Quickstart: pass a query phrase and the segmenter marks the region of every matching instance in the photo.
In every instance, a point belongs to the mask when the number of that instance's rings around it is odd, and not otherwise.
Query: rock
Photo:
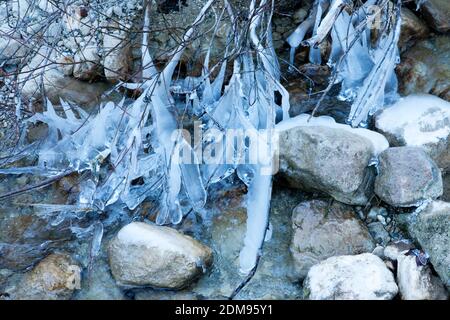
[[[28,52],[28,47],[22,44],[24,41],[19,33],[13,30],[6,26],[0,26],[0,62],[7,64],[17,64],[21,62],[21,60],[25,58]]]
[[[408,43],[414,40],[426,38],[429,33],[429,30],[426,24],[413,13],[412,11],[405,7],[401,7],[401,30],[399,42],[399,47],[403,50],[407,49]]]
[[[372,222],[367,225],[369,231],[371,235],[377,244],[386,245],[390,240],[391,239],[389,234],[385,229],[382,223],[378,222]]]
[[[57,61],[59,69],[64,75],[65,76],[71,76],[73,75],[74,67],[74,62],[75,62],[73,58],[69,56],[61,56]]]
[[[98,104],[102,95],[108,87],[105,83],[89,83],[77,80],[70,77],[65,77],[54,57],[50,57],[55,63],[46,63],[47,50],[43,47],[22,70],[18,77],[19,82],[23,85],[22,94],[24,99],[41,99],[41,86],[44,85],[46,93],[46,97],[53,103],[59,104],[61,98],[67,101],[71,101],[81,106],[90,106]]]
[[[398,257],[405,254],[407,252],[411,249],[413,249],[413,245],[409,243],[404,241],[398,241],[392,243],[384,248],[384,257],[393,261],[397,261]]]
[[[103,40],[103,65],[105,76],[109,81],[126,80],[130,70],[131,70],[132,61],[131,52],[129,44],[129,35],[124,32],[114,32],[110,33],[105,33]]]
[[[389,300],[395,297],[398,291],[393,274],[388,269],[380,258],[370,253],[359,254],[361,255],[347,256],[338,256],[329,258],[314,266],[310,270],[304,282],[305,297],[310,300]]]
[[[405,221],[407,230],[413,239],[429,254],[432,265],[446,286],[450,288],[450,203],[439,201],[432,201],[419,213],[407,215]]]
[[[431,27],[437,31],[442,33],[446,32],[450,30],[450,2],[447,0],[428,0],[423,2],[421,6],[421,11],[427,21]]]
[[[376,129],[385,135],[391,146],[414,146],[423,148],[438,165],[445,170],[450,168],[450,149],[449,145],[450,125],[450,103],[432,95],[411,95],[402,99],[391,107],[385,109],[375,117],[375,125]]]
[[[13,299],[22,300],[57,300],[70,299],[75,289],[79,289],[81,277],[81,269],[72,260],[70,256],[60,253],[55,253],[48,256],[44,259],[29,272],[24,275],[22,279],[18,284],[16,288],[11,289],[10,295]]]
[[[112,241],[109,247],[109,260],[112,273],[118,284],[126,286],[147,286],[176,289],[184,287],[191,283],[194,279],[203,273],[212,263],[212,253],[209,248],[190,237],[182,234],[171,228],[159,226],[138,222],[134,222],[123,227]]]
[[[440,279],[432,274],[431,270],[428,265],[422,266],[417,266],[415,255],[399,255],[397,261],[398,261],[397,268],[397,280],[401,298],[404,300],[447,300],[448,294]]]
[[[399,90],[402,95],[407,95],[415,93],[430,93],[438,96],[450,102],[450,66],[448,62],[450,59],[450,36],[438,36],[430,39],[423,40],[418,42],[404,53],[401,58],[401,63],[397,66],[396,70],[399,80]]]
[[[97,78],[102,72],[101,64],[101,60],[97,52],[97,48],[94,46],[87,46],[80,51],[75,54],[74,58],[74,62],[73,77],[80,80],[91,80]]]
[[[293,211],[292,220],[292,227],[294,231],[292,238],[290,249],[295,262],[295,267],[300,278],[304,278],[312,266],[332,256],[339,255],[359,254],[372,251],[375,247],[374,242],[365,226],[357,217],[352,207],[334,201],[330,206],[330,202],[319,200],[313,200],[300,203]]]
[[[375,192],[382,200],[391,205],[397,207],[402,207],[417,206],[423,201],[429,199],[435,199],[443,194],[443,184],[440,170],[431,158],[421,148],[413,147],[394,147],[383,151],[379,156],[379,173],[375,181]]]
[[[374,132],[364,129],[354,129],[347,125],[337,124],[331,117],[317,117],[308,122],[309,115],[300,115],[285,122],[278,126],[280,142],[279,146],[280,172],[291,187],[298,188],[308,191],[319,191],[327,193],[337,200],[346,204],[365,205],[372,192],[374,171],[368,165],[376,154],[388,147],[388,143],[384,137]]]

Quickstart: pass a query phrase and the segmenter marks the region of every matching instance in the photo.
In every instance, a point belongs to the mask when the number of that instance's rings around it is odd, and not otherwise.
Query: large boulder
[[[391,146],[411,146],[422,147],[441,168],[446,169],[450,168],[450,150],[449,146],[450,124],[450,103],[435,96],[425,94],[423,95],[410,95],[401,99],[396,103],[377,114],[375,118],[375,127],[380,132],[388,139]]]
[[[58,253],[54,253],[45,258],[30,271],[24,275],[18,285],[7,291],[12,299],[23,300],[57,300],[70,299],[75,289],[80,289],[81,273],[81,268],[75,264],[71,257],[66,254]]]
[[[304,283],[305,298],[312,300],[389,300],[395,297],[398,292],[398,288],[395,282],[393,274],[379,257],[369,253],[357,255],[337,256],[329,258],[314,266],[310,270]]]
[[[421,10],[425,18],[429,24],[432,28],[439,32],[446,32],[450,30],[450,2],[447,0],[428,0],[423,2],[421,6]]]
[[[385,202],[393,206],[400,207],[417,206],[423,201],[429,199],[435,199],[443,194],[443,184],[440,170],[434,162],[426,153],[423,149],[416,147],[394,147],[383,151],[379,156],[379,173],[376,178],[375,183],[375,193]]]
[[[332,256],[339,255],[348,255],[372,252],[375,247],[374,242],[367,229],[361,221],[356,215],[352,207],[334,201],[331,205],[328,201],[316,200],[301,202],[293,211],[292,220],[293,235],[290,249],[294,259],[296,268],[300,278],[304,278],[312,266]]]
[[[431,201],[422,211],[404,216],[403,223],[412,238],[429,254],[432,265],[446,286],[450,288],[450,203],[439,201]]]
[[[423,40],[418,42],[404,53],[401,58],[401,62],[396,69],[399,80],[399,90],[402,95],[407,95],[415,93],[428,93],[436,95],[450,102],[450,66],[448,62],[450,59],[450,36],[438,36],[430,39]]]
[[[133,222],[122,228],[111,242],[109,248],[109,260],[112,273],[117,282],[124,286],[149,286],[163,288],[178,289],[186,286],[203,273],[212,263],[212,252],[208,247],[189,237],[171,228],[138,222]]]
[[[397,259],[397,280],[401,298],[404,300],[447,300],[447,292],[440,279],[432,274],[431,268],[427,265],[417,265],[416,258],[414,255],[399,255]]]
[[[365,205],[372,193],[374,172],[369,166],[371,162],[377,154],[388,147],[388,142],[381,134],[364,129],[354,129],[347,125],[335,123],[332,118],[324,116],[310,119],[309,115],[302,114],[283,123],[277,127],[279,134],[279,148],[280,172],[290,186],[308,191],[319,191],[327,193],[337,200],[346,204]]]

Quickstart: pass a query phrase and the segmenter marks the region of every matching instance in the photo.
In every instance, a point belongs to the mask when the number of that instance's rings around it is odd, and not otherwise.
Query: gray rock
[[[6,290],[12,299],[23,300],[62,300],[71,298],[75,289],[80,289],[81,273],[81,268],[73,262],[69,255],[58,253],[54,253],[44,259],[29,272],[25,274],[19,283],[14,287]]]
[[[395,297],[398,292],[398,288],[395,282],[393,274],[386,266],[380,258],[370,253],[350,256],[337,256],[329,258],[314,266],[310,270],[304,282],[304,286],[305,298],[312,300],[389,300]]]
[[[138,222],[134,222],[123,227],[111,242],[109,248],[109,258],[110,266],[113,276],[120,285],[132,287],[141,286],[149,286],[163,288],[179,289],[188,285],[196,278],[206,271],[212,263],[212,252],[208,247],[189,237],[171,228],[159,226]]]
[[[399,255],[397,261],[397,280],[401,298],[404,300],[447,300],[448,296],[447,291],[439,278],[433,275],[431,270],[428,265],[422,266],[417,265],[415,256],[411,255]]]
[[[382,200],[391,205],[401,207],[416,206],[422,201],[429,199],[434,199],[442,195],[443,191],[443,184],[440,170],[431,158],[421,148],[411,147],[395,147],[383,151],[379,156],[379,174],[376,178],[375,183],[375,192]]]
[[[312,266],[332,256],[339,255],[359,254],[373,251],[375,244],[364,224],[358,219],[352,207],[334,201],[330,206],[329,202],[318,200],[314,200],[301,203],[293,210],[292,221],[292,227],[294,231],[291,243],[290,250],[293,256],[296,270],[301,280],[305,277]]]
[[[386,245],[391,239],[389,234],[384,227],[382,223],[378,222],[373,222],[367,225],[367,226],[370,233],[377,244]]]
[[[407,230],[414,240],[418,242],[422,248],[429,254],[432,265],[446,286],[450,288],[450,203],[439,201],[432,201],[420,212],[406,216],[405,221]]]
[[[280,132],[280,172],[286,179],[291,187],[299,188],[308,191],[321,191],[327,193],[340,202],[349,204],[362,205],[366,204],[372,191],[373,172],[367,167],[373,154],[373,147],[369,140],[345,130],[321,126],[299,126]]]
[[[446,32],[450,30],[450,2],[447,0],[426,0],[421,6],[421,10],[425,18],[429,24],[432,28],[439,32]]]
[[[413,245],[407,242],[402,241],[398,241],[390,244],[384,248],[384,257],[393,261],[397,261],[398,257],[403,255],[411,249],[413,249]]]

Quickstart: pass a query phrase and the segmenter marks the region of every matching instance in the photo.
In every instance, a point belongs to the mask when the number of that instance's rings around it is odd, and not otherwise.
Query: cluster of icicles
[[[0,173],[33,173],[45,176],[53,176],[71,172],[81,173],[86,177],[81,183],[78,204],[68,206],[55,206],[55,210],[69,210],[73,211],[100,210],[113,207],[135,209],[145,200],[158,194],[159,208],[156,223],[161,224],[178,224],[188,210],[201,211],[206,202],[208,184],[217,182],[235,173],[247,184],[247,231],[240,257],[241,271],[249,273],[256,265],[268,226],[272,181],[271,174],[263,174],[259,164],[242,164],[242,154],[234,154],[235,164],[220,160],[225,154],[216,154],[218,164],[205,164],[196,157],[195,149],[210,144],[207,134],[198,146],[191,146],[180,133],[174,140],[173,134],[180,126],[172,111],[175,101],[172,94],[175,87],[172,78],[187,43],[192,39],[196,27],[201,23],[214,0],[208,0],[163,71],[157,71],[147,48],[149,27],[149,7],[145,9],[142,49],[142,83],[121,83],[128,89],[142,89],[141,95],[131,103],[105,103],[96,115],[88,115],[83,110],[62,101],[65,117],[58,115],[50,102],[46,102],[46,111],[29,118],[28,122],[45,122],[49,129],[48,136],[40,146],[38,164],[33,167],[0,169]],[[261,129],[276,129],[276,119],[283,121],[289,118],[289,94],[280,83],[280,71],[271,38],[271,19],[274,3],[263,0],[257,5],[255,0],[250,2],[247,33],[236,29],[234,11],[226,0],[224,8],[232,20],[229,44],[215,79],[211,82],[209,66],[209,51],[205,58],[202,76],[195,80],[198,85],[190,89],[186,102],[201,118],[203,130],[243,129],[253,131],[259,142],[273,153],[275,147],[260,134]],[[399,18],[393,28],[389,28],[374,46],[370,44],[370,32],[363,27],[365,6],[377,2],[370,0],[358,10],[358,14],[350,16],[344,9],[345,2],[341,0],[326,1],[318,0],[310,15],[287,40],[294,49],[301,43],[311,45],[310,56],[311,62],[320,63],[320,53],[316,47],[331,31],[332,47],[330,61],[339,73],[342,84],[342,94],[355,99],[350,117],[353,126],[363,122],[371,111],[384,104],[385,94],[395,93],[395,77],[392,66],[396,63]],[[232,76],[228,83],[224,84],[227,61],[229,56],[234,56]],[[180,163],[173,159],[181,150],[191,155],[192,163]],[[106,161],[111,168],[106,177],[99,174]],[[312,29],[311,39],[303,42],[303,37]],[[275,92],[281,95],[281,103],[276,103]],[[329,8],[323,19],[321,14]],[[237,51],[242,45],[248,47]],[[234,54],[230,54],[234,45]]]

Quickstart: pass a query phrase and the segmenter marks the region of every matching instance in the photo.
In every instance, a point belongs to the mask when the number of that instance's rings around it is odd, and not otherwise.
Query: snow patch
[[[337,123],[332,117],[328,116],[311,117],[311,115],[307,114],[302,114],[281,122],[276,126],[276,130],[281,131],[289,130],[289,129],[300,126],[306,126],[310,127],[315,126],[320,126],[339,129],[345,130],[352,133],[360,136],[369,140],[373,144],[374,155],[377,155],[389,147],[389,144],[386,138],[382,135],[376,132],[367,129],[361,128],[354,128],[348,125],[344,124]]]
[[[430,143],[437,143],[442,139],[446,139],[450,133],[450,103],[433,95],[425,94],[414,94],[403,98],[393,105],[385,110],[377,117],[376,124],[377,128],[385,132],[396,135],[400,135],[407,146],[420,146]]]

